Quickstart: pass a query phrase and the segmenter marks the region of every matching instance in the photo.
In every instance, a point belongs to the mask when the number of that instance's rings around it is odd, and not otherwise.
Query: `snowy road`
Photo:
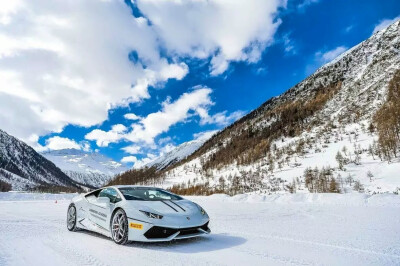
[[[380,196],[346,195],[296,196],[286,195],[278,197],[243,197],[227,198],[222,196],[190,198],[202,205],[208,212],[212,220],[211,225],[212,235],[195,239],[155,244],[131,243],[126,246],[118,246],[108,239],[100,235],[83,231],[72,233],[66,230],[65,217],[68,201],[41,200],[21,201],[5,201],[0,199],[0,265],[289,265],[400,265],[400,196]]]

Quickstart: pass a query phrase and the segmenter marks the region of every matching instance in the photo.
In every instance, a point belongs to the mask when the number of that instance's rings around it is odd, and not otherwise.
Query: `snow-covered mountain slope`
[[[159,170],[164,169],[186,158],[201,147],[213,134],[208,134],[201,137],[191,141],[183,143],[175,148],[169,152],[159,157],[153,161],[145,165],[147,167],[154,167]]]
[[[25,143],[9,135],[0,129],[0,180],[1,180],[12,185],[12,189],[17,190],[23,190],[42,185],[46,186],[50,185],[72,187],[77,187],[77,183],[72,180],[53,163],[45,158]]]
[[[45,157],[56,165],[65,173],[74,180],[82,184],[83,184],[95,187],[100,187],[106,183],[115,175],[127,170],[128,168],[121,164],[97,152],[87,152],[75,149],[65,149],[61,150],[57,150],[44,152],[43,155]]]
[[[394,105],[386,103],[400,93],[400,21],[397,21],[346,52],[331,62],[323,66],[313,74],[284,93],[267,101],[258,108],[206,141],[198,150],[175,166],[160,172],[159,185],[171,188],[177,193],[196,194],[205,194],[222,191],[231,194],[247,192],[343,192],[354,190],[370,193],[391,192],[400,193],[399,127],[398,110],[395,110],[384,118],[394,122],[380,121],[375,118],[378,110],[382,110],[383,106],[389,107]],[[382,129],[397,124],[397,129],[390,128],[382,134]],[[382,137],[391,137],[386,145],[382,141]],[[390,144],[390,151],[384,146]],[[123,177],[119,177],[119,182],[123,182]]]

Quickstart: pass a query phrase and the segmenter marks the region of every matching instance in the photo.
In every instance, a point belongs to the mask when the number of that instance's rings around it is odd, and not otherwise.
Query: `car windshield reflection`
[[[182,200],[182,197],[163,190],[155,188],[129,187],[122,187],[124,188],[119,188],[119,189],[127,201],[128,200],[149,201],[175,200]]]

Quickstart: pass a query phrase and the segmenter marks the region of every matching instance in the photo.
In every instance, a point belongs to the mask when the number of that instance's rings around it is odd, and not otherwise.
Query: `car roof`
[[[154,187],[148,186],[132,185],[114,185],[110,186],[107,186],[96,189],[88,192],[83,195],[88,195],[97,191],[102,190],[106,188],[118,188],[116,189],[123,188],[127,188],[131,187],[138,188],[161,189],[161,188]]]
[[[121,188],[127,188],[131,187],[138,188],[158,188],[156,187],[148,186],[132,185],[112,185],[114,186],[110,186],[108,187]]]

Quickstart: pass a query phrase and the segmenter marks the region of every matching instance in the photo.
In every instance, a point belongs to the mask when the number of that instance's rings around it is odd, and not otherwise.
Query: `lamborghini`
[[[67,229],[72,232],[81,229],[93,231],[112,238],[115,243],[120,244],[125,244],[129,241],[151,242],[170,241],[176,239],[181,239],[195,237],[210,233],[209,224],[209,217],[205,210],[199,205],[182,197],[159,188],[139,186],[109,186],[84,194],[82,194],[72,199],[67,212]]]

